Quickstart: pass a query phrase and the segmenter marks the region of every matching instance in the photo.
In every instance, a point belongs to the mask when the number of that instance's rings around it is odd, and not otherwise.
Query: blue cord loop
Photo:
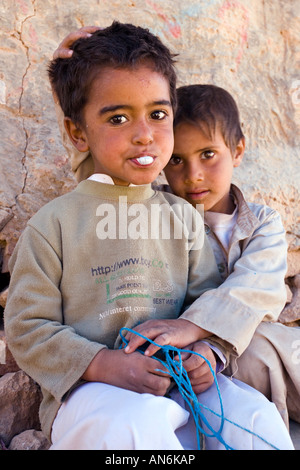
[[[226,450],[235,450],[223,440],[222,433],[225,421],[257,437],[268,444],[272,448],[279,450],[273,445],[257,434],[235,423],[224,416],[223,404],[221,394],[216,375],[209,361],[202,355],[191,350],[181,349],[168,345],[161,346],[138,332],[134,330],[125,327],[120,329],[120,335],[122,342],[121,348],[126,347],[128,341],[123,334],[129,332],[141,337],[147,342],[152,344],[160,348],[159,353],[151,356],[163,365],[167,371],[157,370],[170,376],[175,383],[181,395],[188,406],[195,422],[197,437],[197,444],[198,450],[204,450],[205,446],[205,441],[204,436],[209,437],[214,437],[223,444]],[[200,403],[196,395],[193,390],[187,373],[183,366],[181,353],[187,353],[199,356],[207,363],[213,376],[218,395],[220,410],[220,414]],[[214,429],[204,414],[202,410],[208,411],[220,418],[220,425],[218,429]],[[143,354],[146,348],[143,346],[137,350]],[[203,429],[205,424],[207,430]]]

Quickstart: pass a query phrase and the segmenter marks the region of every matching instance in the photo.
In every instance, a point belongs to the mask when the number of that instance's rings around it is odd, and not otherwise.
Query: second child
[[[241,129],[237,105],[231,95],[224,89],[213,85],[189,85],[177,89],[178,106],[174,121],[175,138],[173,155],[165,169],[165,173],[172,192],[188,201],[194,206],[201,204],[204,208],[206,231],[215,255],[223,282],[214,295],[208,293],[193,305],[201,309],[201,326],[225,341],[231,347],[231,361],[226,373],[238,378],[260,391],[275,403],[287,427],[291,418],[300,423],[300,385],[299,364],[295,358],[295,346],[300,345],[300,328],[284,326],[277,321],[286,301],[285,277],[287,266],[287,247],[284,229],[278,212],[264,205],[246,202],[240,189],[232,183],[233,172],[242,162],[245,149],[245,138]]]

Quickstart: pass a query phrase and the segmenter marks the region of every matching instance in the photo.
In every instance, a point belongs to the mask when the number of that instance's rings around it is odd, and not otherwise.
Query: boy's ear
[[[233,165],[234,167],[238,167],[241,163],[244,155],[245,149],[245,139],[246,138],[242,137],[236,147],[236,149],[233,156]]]
[[[67,133],[72,143],[78,151],[82,152],[86,152],[89,150],[89,146],[87,140],[85,132],[69,118],[65,116],[64,121],[64,125]]]

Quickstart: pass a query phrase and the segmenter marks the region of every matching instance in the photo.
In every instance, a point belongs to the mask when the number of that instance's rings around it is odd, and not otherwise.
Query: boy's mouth
[[[145,156],[136,157],[131,160],[139,166],[147,166],[152,165],[152,164],[156,158],[150,155],[143,155]]]
[[[208,189],[199,190],[201,189],[190,192],[187,193],[187,197],[190,199],[194,200],[198,200],[203,198],[208,195],[209,191]]]

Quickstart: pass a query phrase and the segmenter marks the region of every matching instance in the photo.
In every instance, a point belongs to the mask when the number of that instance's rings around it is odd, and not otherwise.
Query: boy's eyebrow
[[[100,109],[99,114],[101,115],[112,112],[116,111],[119,109],[127,109],[131,110],[135,107],[127,104],[118,104],[116,105],[106,106]],[[170,101],[162,99],[163,100],[159,100],[151,102],[148,106],[167,106],[171,107],[172,106]]]
[[[153,105],[157,105],[170,106],[170,107],[172,106],[170,101],[168,100],[157,100],[159,101],[155,101],[151,104]]]

